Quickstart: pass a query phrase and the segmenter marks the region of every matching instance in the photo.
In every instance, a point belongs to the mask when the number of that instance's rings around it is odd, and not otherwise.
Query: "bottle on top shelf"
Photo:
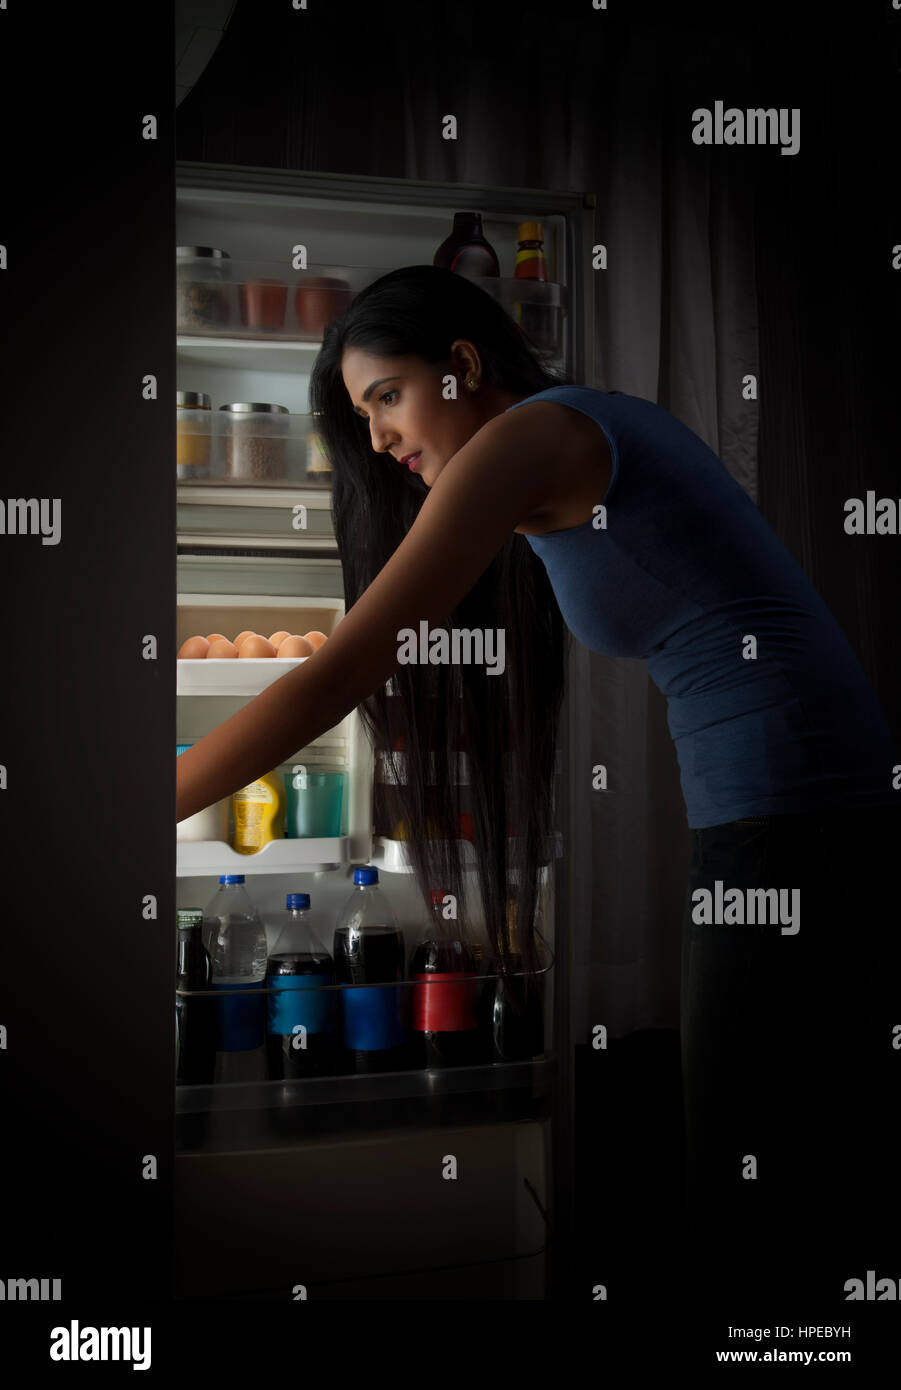
[[[513,307],[513,316],[525,335],[535,348],[544,351],[554,351],[557,344],[557,322],[558,308],[550,303],[515,301]],[[520,223],[517,230],[518,244],[514,272],[514,279],[536,282],[547,282],[549,278],[546,256],[544,250],[544,234],[541,222],[531,221]]]
[[[469,277],[500,276],[498,256],[483,234],[481,214],[473,211],[461,211],[454,214],[452,231],[435,253],[433,262],[435,266],[453,271]]]

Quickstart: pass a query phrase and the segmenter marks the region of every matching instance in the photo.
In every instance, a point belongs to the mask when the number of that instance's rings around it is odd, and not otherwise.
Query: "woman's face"
[[[481,379],[481,362],[473,345],[459,340],[452,345],[450,362],[444,367],[429,364],[416,356],[382,357],[355,347],[346,348],[342,357],[342,375],[353,409],[368,423],[373,451],[389,454],[399,463],[413,455],[412,468],[430,488],[448,461],[499,408],[494,393]],[[457,379],[457,399],[445,399],[442,380],[450,371]],[[479,390],[468,389],[466,380],[478,380]]]

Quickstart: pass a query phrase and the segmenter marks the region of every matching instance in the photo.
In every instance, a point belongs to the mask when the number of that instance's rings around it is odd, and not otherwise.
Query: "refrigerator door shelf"
[[[375,836],[373,842],[371,864],[386,872],[412,874],[414,870],[408,854],[405,841]],[[544,859],[548,861],[561,858],[563,853],[562,833],[556,832],[546,845]],[[459,841],[463,846],[463,865],[465,869],[476,868],[476,860],[474,848],[468,840]]]
[[[281,659],[277,658],[237,659],[214,661],[180,658],[177,663],[177,695],[254,696],[292,669],[303,664],[309,658]]]
[[[259,874],[280,874],[298,871],[309,872],[340,868],[349,861],[350,836],[332,838],[282,839],[272,841],[254,854],[240,854],[225,842],[213,841],[182,842],[177,845],[177,878],[216,876],[224,873]]]

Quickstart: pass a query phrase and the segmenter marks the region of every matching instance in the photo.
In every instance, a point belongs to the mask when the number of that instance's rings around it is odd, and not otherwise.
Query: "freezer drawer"
[[[179,1298],[267,1297],[292,1301],[300,1284],[309,1298],[542,1298],[547,1178],[545,1124],[531,1123],[378,1135],[278,1151],[178,1157],[176,1172],[177,1292]],[[446,1177],[449,1155],[457,1161],[457,1178]]]

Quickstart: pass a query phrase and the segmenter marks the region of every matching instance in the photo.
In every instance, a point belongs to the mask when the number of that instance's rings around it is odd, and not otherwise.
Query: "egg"
[[[306,640],[310,643],[314,650],[318,649],[322,645],[327,641],[327,635],[317,630],[313,630],[304,635]]]
[[[210,644],[204,636],[192,636],[184,642],[178,652],[178,659],[201,659],[206,658]]]
[[[238,651],[235,645],[227,639],[223,637],[210,643],[209,649],[207,653],[207,659],[231,659],[238,657]]]
[[[276,650],[267,639],[257,634],[253,634],[246,637],[242,643],[238,654],[240,658],[245,659],[271,658],[275,656]]]
[[[270,635],[269,639],[268,639],[275,649],[278,650],[282,642],[291,634],[286,630],[278,630]]]
[[[252,630],[244,630],[238,634],[234,641],[235,646],[240,650],[241,647],[244,641],[250,637],[259,635]]]
[[[284,640],[278,650],[278,659],[305,658],[313,654],[313,647],[304,637],[297,635],[291,635]]]
[[[207,635],[206,640],[210,643],[216,641],[227,640],[222,633],[215,632]]]

